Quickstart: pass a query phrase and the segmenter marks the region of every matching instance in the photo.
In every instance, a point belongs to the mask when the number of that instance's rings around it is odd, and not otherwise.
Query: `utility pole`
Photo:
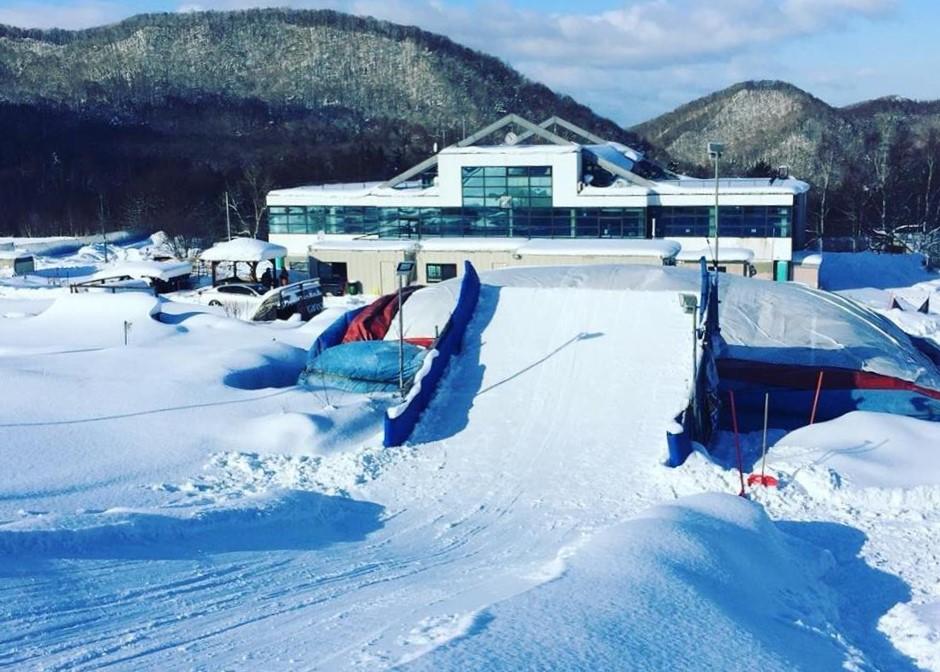
[[[107,242],[105,226],[103,202],[103,196],[99,193],[99,223],[103,242],[104,262],[108,263],[108,257]]]
[[[714,263],[713,268],[716,273],[716,283],[717,278],[719,259],[720,218],[719,215],[719,162],[724,148],[724,144],[719,142],[710,142],[706,145],[709,158],[713,159],[715,164],[714,179],[714,188],[715,236]]]
[[[227,234],[227,240],[232,241],[230,218],[230,208],[228,191],[226,190],[224,193],[224,198],[226,218]]]

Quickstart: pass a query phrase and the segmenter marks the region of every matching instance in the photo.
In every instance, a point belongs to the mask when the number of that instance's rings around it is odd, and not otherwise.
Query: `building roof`
[[[734,263],[738,262],[743,263],[751,261],[754,257],[754,252],[748,248],[719,246],[719,263]],[[713,261],[715,258],[714,248],[697,249],[683,250],[676,255],[677,261],[692,262],[698,261],[703,257],[709,261]]]
[[[94,274],[91,280],[101,280],[115,278],[128,277],[136,279],[150,278],[165,281],[188,275],[192,272],[192,265],[187,262],[176,261],[172,262],[140,261],[122,262],[106,268]]]
[[[367,239],[335,241],[318,241],[308,246],[312,252],[325,250],[348,251],[411,251],[438,252],[504,252],[521,256],[602,256],[672,258],[678,253],[681,247],[679,243],[669,240],[623,239],[536,239],[514,238],[442,237],[417,240],[385,240]]]
[[[625,239],[596,239],[534,239],[525,241],[516,251],[523,257],[531,255],[568,256],[611,256],[634,257],[652,257],[660,259],[674,258],[681,248],[679,243],[669,240]]]
[[[672,173],[646,158],[641,152],[619,143],[606,141],[555,116],[537,125],[516,115],[510,114],[431,156],[415,166],[384,182],[321,185],[275,190],[267,194],[270,205],[284,205],[321,203],[327,205],[383,205],[382,200],[405,207],[411,204],[445,207],[460,207],[459,174],[446,180],[458,180],[443,190],[430,181],[439,163],[439,157],[454,157],[449,160],[474,164],[485,159],[472,157],[492,157],[496,165],[517,165],[528,156],[554,157],[551,163],[568,161],[566,155],[581,154],[581,166],[595,165],[617,178],[611,186],[582,185],[570,200],[582,201],[583,196],[614,196],[648,197],[652,206],[657,196],[693,197],[697,201],[703,201],[715,188],[715,180],[693,178]],[[777,197],[776,203],[783,197],[804,193],[810,185],[793,178],[780,179],[730,178],[719,179],[720,194],[748,196],[765,195]],[[585,174],[573,176],[565,170],[566,178],[572,179],[572,194],[577,181],[590,182]],[[573,141],[551,130],[560,128],[577,138]],[[494,137],[505,132],[505,143],[492,145]],[[566,203],[557,207],[581,207],[577,204]],[[444,173],[440,173],[440,185],[445,186]]]
[[[287,256],[287,247],[251,238],[236,238],[230,241],[218,243],[201,253],[200,259],[209,261],[258,262]]]

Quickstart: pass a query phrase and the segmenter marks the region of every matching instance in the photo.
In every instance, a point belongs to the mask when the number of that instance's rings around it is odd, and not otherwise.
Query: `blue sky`
[[[639,122],[715,90],[746,79],[784,79],[837,106],[894,94],[917,99],[940,99],[940,50],[935,35],[940,23],[940,0],[595,0],[575,2],[568,0],[277,0],[266,3],[255,0],[146,0],[140,3],[105,0],[0,0],[0,22],[19,26],[79,28],[108,23],[143,11],[185,11],[195,9],[233,9],[264,5],[335,9],[416,25],[500,57],[526,75],[593,107],[596,111],[626,125]]]

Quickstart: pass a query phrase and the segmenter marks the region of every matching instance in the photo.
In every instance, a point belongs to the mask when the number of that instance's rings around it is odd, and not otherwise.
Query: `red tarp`
[[[381,297],[362,310],[349,325],[341,343],[347,343],[357,341],[380,340],[384,339],[398,310],[398,294],[396,292]],[[420,286],[410,286],[403,289],[402,294],[402,301],[406,302],[410,295],[422,287]]]

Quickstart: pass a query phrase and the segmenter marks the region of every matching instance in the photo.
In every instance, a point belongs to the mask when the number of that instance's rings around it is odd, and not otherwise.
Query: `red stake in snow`
[[[814,424],[822,385],[824,372],[820,370],[817,383],[809,424],[811,425]]]
[[[767,446],[767,438],[769,407],[769,393],[765,393],[764,423],[761,468],[760,474],[752,473],[748,478],[748,485],[760,485],[766,487],[777,487],[778,481],[775,477],[766,475],[765,470]]]
[[[740,446],[739,435],[735,404],[734,391],[729,389],[729,393],[733,428],[736,454],[740,480],[740,490],[738,495],[744,497],[745,495],[745,484],[743,472],[743,463],[742,454]]]

